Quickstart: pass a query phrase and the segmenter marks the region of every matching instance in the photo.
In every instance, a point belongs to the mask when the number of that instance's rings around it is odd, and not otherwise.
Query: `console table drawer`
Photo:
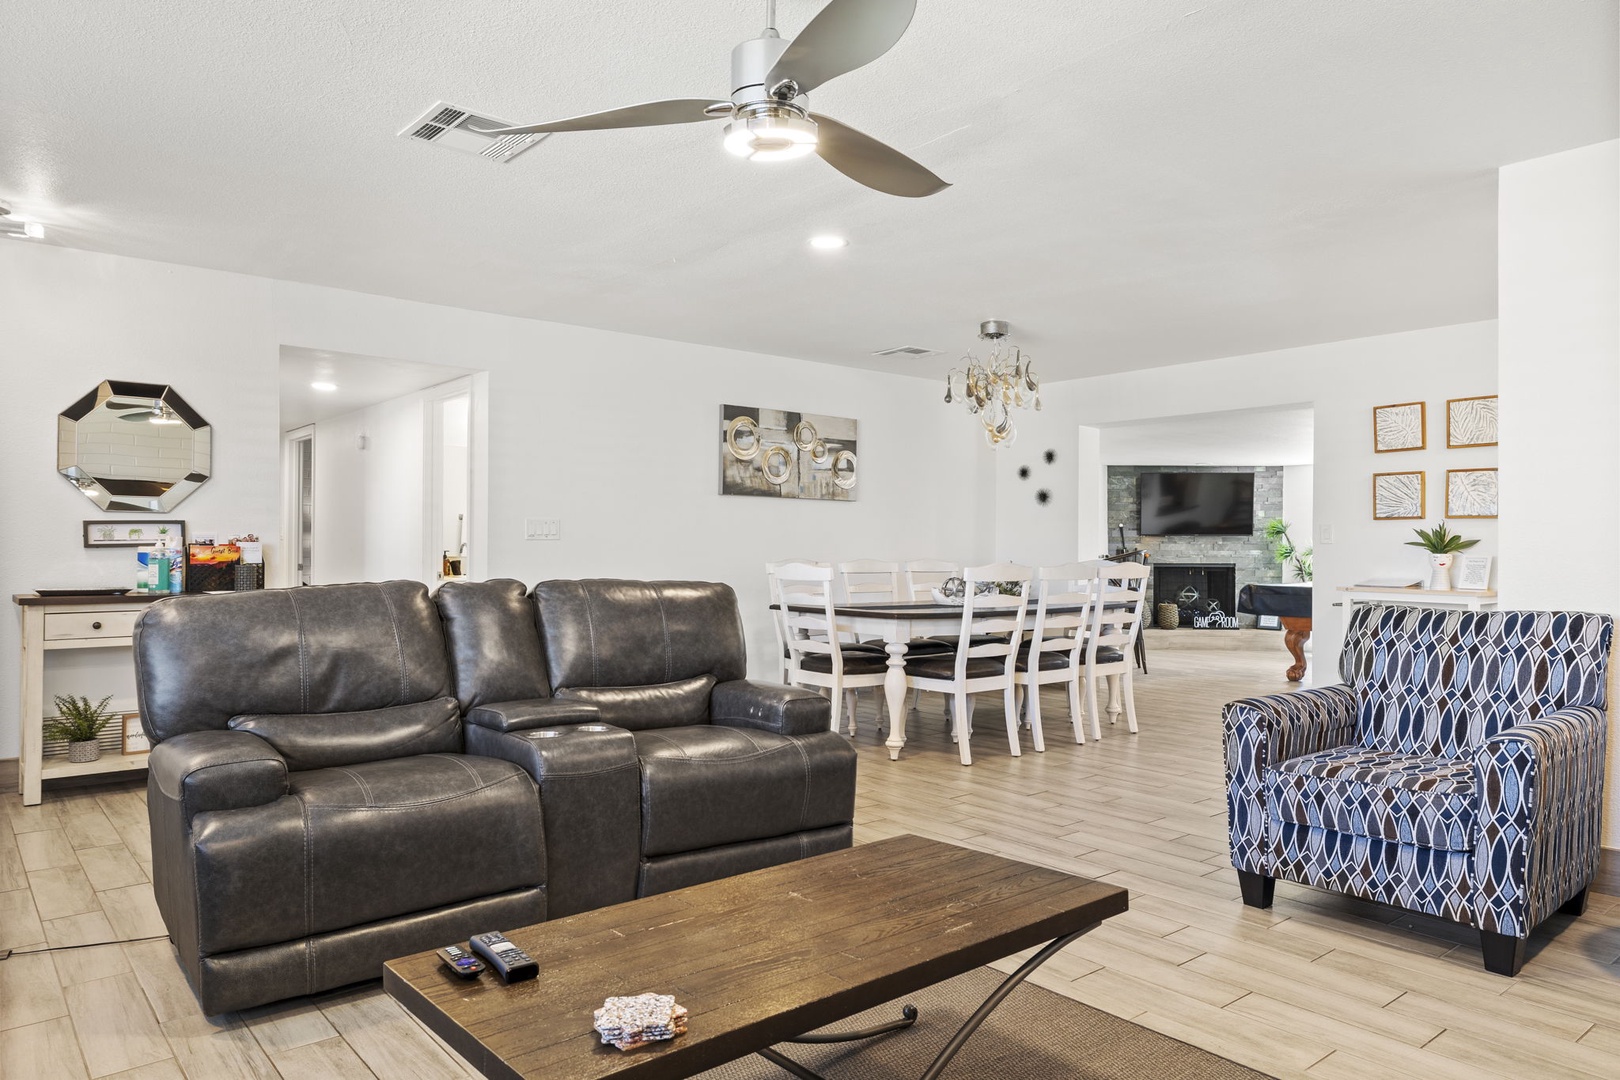
[[[108,638],[129,638],[132,634],[134,624],[140,610],[121,610],[117,611],[58,612],[47,613],[44,618],[44,639],[49,640]]]

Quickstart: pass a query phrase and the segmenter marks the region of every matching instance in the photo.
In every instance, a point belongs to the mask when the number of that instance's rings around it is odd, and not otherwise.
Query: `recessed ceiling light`
[[[332,392],[338,389],[335,383],[323,381],[313,381],[310,385],[313,390],[324,392]]]
[[[812,237],[810,241],[811,246],[820,250],[835,250],[847,246],[848,242],[844,237],[830,234],[823,234]]]
[[[43,239],[45,231],[44,226],[37,222],[23,220],[13,217],[11,208],[8,203],[0,202],[0,234],[18,238]]]

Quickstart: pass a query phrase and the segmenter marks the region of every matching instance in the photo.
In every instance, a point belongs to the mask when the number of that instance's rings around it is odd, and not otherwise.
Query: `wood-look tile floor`
[[[1234,697],[1283,689],[1281,646],[1267,634],[1259,651],[1154,650],[1151,674],[1136,680],[1141,734],[1105,727],[1102,742],[1074,745],[1061,695],[1045,695],[1047,752],[1010,757],[1000,709],[987,698],[976,709],[973,768],[960,767],[936,697],[925,698],[901,762],[889,762],[868,697],[860,705],[857,841],[910,831],[1122,884],[1131,891],[1131,910],[1071,946],[1034,976],[1046,987],[1282,1078],[1538,1078],[1620,1076],[1620,898],[1598,895],[1583,918],[1556,917],[1532,938],[1530,961],[1513,981],[1484,973],[1471,931],[1282,882],[1269,912],[1244,908],[1227,857],[1218,707]],[[143,786],[126,780],[106,787],[48,792],[43,806],[24,809],[16,795],[0,796],[0,948],[24,949],[154,936],[155,940],[46,953],[20,951],[0,964],[0,1078],[33,1078],[463,1077],[471,1070],[372,984],[227,1016],[201,1017],[168,944],[152,896]]]

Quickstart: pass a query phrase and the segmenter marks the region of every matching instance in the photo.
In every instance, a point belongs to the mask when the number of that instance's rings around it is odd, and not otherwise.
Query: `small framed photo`
[[[83,522],[83,547],[88,548],[117,547],[143,547],[155,545],[161,537],[170,538],[173,547],[182,548],[186,542],[185,522],[176,520],[87,520]]]
[[[1447,403],[1447,448],[1498,446],[1497,408],[1498,400],[1497,394],[1477,397],[1449,399]]]
[[[135,712],[127,712],[122,715],[122,753],[126,755],[149,752],[150,742],[141,725],[139,714]]]
[[[1496,518],[1498,514],[1498,481],[1497,468],[1447,469],[1445,516],[1449,518]]]
[[[1458,560],[1459,571],[1456,588],[1460,590],[1483,591],[1490,589],[1491,574],[1494,558],[1487,555],[1461,555]]]
[[[1374,407],[1373,415],[1374,450],[1378,453],[1421,450],[1426,448],[1426,406],[1424,402],[1408,402]]]
[[[1421,519],[1426,516],[1426,474],[1420,471],[1373,474],[1373,520],[1408,520]]]

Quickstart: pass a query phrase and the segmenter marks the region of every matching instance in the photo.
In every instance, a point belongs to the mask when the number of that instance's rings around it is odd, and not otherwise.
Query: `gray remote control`
[[[469,947],[492,967],[507,984],[534,978],[538,975],[538,963],[499,932],[488,932],[473,936],[469,941]]]

